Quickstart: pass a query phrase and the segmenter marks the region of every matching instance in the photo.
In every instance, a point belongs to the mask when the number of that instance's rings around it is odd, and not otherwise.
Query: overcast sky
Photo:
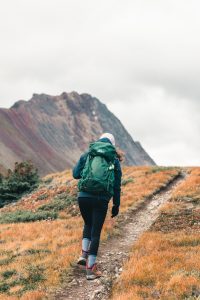
[[[7,0],[1,2],[0,17],[0,35],[1,39],[0,54],[0,107],[9,107],[19,99],[29,100],[33,93],[44,93],[56,95],[66,92],[76,91],[80,93],[86,92],[98,98],[108,106],[122,122],[131,134],[134,140],[139,140],[158,165],[200,165],[200,81],[200,2],[193,0],[100,0]]]

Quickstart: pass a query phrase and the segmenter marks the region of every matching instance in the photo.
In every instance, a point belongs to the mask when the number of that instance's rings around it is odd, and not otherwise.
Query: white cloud
[[[198,140],[199,124],[199,108],[200,87],[198,80],[200,76],[200,42],[199,37],[200,21],[199,14],[200,4],[198,0],[170,0],[166,1],[154,0],[104,0],[100,1],[94,0],[28,0],[7,0],[1,5],[0,16],[0,32],[1,36],[0,59],[0,106],[9,107],[18,99],[29,99],[34,92],[38,93],[59,94],[64,91],[77,91],[90,93],[109,105],[124,123],[133,136],[140,140],[156,161],[162,164],[181,164],[200,163],[197,149],[200,147]],[[138,115],[133,117],[130,112],[130,108]]]
[[[192,102],[188,99],[178,98],[166,93],[163,89],[156,88],[147,88],[144,93],[130,96],[129,100],[125,104],[121,101],[111,102],[108,107],[120,118],[122,122],[129,130],[135,140],[140,140],[147,151],[158,164],[163,165],[199,165],[199,139],[198,139],[200,128],[198,104]]]

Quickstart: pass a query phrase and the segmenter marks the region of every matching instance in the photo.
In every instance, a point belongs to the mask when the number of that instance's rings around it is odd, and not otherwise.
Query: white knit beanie
[[[106,138],[110,140],[110,141],[115,147],[115,140],[114,136],[110,133],[104,133],[100,136],[100,140],[102,138]]]

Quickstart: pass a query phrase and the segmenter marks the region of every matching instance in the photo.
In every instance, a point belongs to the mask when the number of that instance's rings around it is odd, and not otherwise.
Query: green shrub
[[[6,270],[8,271],[4,271],[2,274],[3,278],[6,279],[10,278],[11,277],[17,273],[16,270]]]
[[[14,211],[16,212],[2,213],[0,216],[0,224],[10,223],[27,222],[32,222],[42,220],[51,219],[55,219],[59,216],[58,215],[56,212],[42,211],[33,212],[29,211]]]
[[[0,184],[2,184],[3,180],[3,176],[0,172]]]
[[[1,259],[0,262],[0,266],[7,265],[13,261],[14,257],[10,256],[12,257]]]
[[[175,246],[184,247],[195,247],[200,245],[200,239],[192,239],[190,240],[186,240],[176,241],[173,243]]]
[[[47,185],[51,183],[53,181],[53,177],[49,177],[49,178],[43,180],[43,183]]]
[[[0,292],[7,292],[9,289],[9,285],[6,283],[0,283]]]
[[[134,181],[134,179],[132,178],[125,178],[127,179],[122,179],[121,185],[125,186],[126,185],[129,183],[135,182]]]
[[[3,278],[4,280],[5,281],[0,283],[0,293],[8,293],[10,289],[11,288],[19,285],[23,287],[16,293],[20,297],[25,291],[30,290],[37,288],[38,284],[46,280],[45,274],[44,273],[45,269],[44,267],[39,265],[35,266],[29,264],[26,268],[26,275],[20,274],[18,274],[15,270],[11,271],[6,271],[2,274],[4,274]],[[18,276],[13,281],[11,277],[16,274]]]
[[[58,212],[68,207],[72,202],[73,201],[71,197],[70,197],[63,200],[59,200],[56,198],[51,202],[43,205],[38,208],[38,211],[51,211]]]
[[[38,266],[30,265],[29,267],[29,264],[26,268],[26,270],[28,274],[27,278],[25,279],[25,283],[36,283],[42,281],[46,280],[45,279],[44,273],[45,269],[43,266],[39,266],[38,264]]]
[[[69,204],[74,204],[72,203],[76,202],[77,198],[74,194],[74,197],[73,195],[69,195],[69,192],[67,191],[65,192],[64,192],[60,194],[56,195],[55,200],[61,200],[65,201]]]
[[[50,253],[52,252],[48,249],[32,249],[32,248],[27,250],[26,249],[25,254],[30,255],[32,255],[44,253]]]
[[[58,212],[66,208],[70,205],[77,201],[76,197],[72,196],[69,195],[68,192],[64,192],[64,193],[59,194],[50,202],[39,207],[38,210],[39,211],[53,211]]]
[[[176,169],[175,167],[171,167],[159,166],[155,166],[153,167],[148,171],[145,173],[148,174],[155,173],[164,171]]]
[[[25,292],[23,291],[31,290],[37,288],[38,284],[46,280],[45,274],[44,273],[45,269],[43,266],[37,265],[39,266],[28,265],[26,268],[27,276],[22,278],[16,282],[13,282],[12,285],[20,284],[23,285],[23,290],[22,288],[21,293]]]
[[[48,195],[47,194],[43,194],[39,196],[38,196],[37,200],[43,200],[48,198]]]
[[[7,176],[5,177],[4,178],[1,174],[0,185],[0,207],[3,207],[5,205],[17,200],[22,197],[25,193],[30,192],[37,187],[38,187],[39,183],[39,178],[38,171],[33,165],[30,161],[25,161],[20,163],[15,162],[15,166],[13,171],[9,170],[7,172]]]

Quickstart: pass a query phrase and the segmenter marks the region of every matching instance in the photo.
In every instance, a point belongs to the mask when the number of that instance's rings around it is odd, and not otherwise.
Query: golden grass
[[[170,180],[178,174],[179,170],[177,169],[161,169],[161,171],[155,172],[151,172],[157,169],[154,167],[125,167],[123,179],[132,178],[134,181],[122,187],[122,197],[120,211],[124,212],[131,206],[137,205],[139,201],[144,201],[144,199],[150,196],[161,188],[167,185]]]
[[[80,217],[74,218],[70,217],[66,220],[44,221],[32,223],[27,223],[9,224],[1,225],[1,240],[7,242],[0,245],[0,253],[4,253],[5,249],[6,249],[8,259],[12,256],[16,256],[8,264],[1,266],[1,272],[14,269],[18,273],[26,275],[26,265],[40,265],[45,267],[45,286],[53,286],[59,283],[60,271],[68,268],[71,262],[75,259],[80,247],[81,229],[82,221]],[[38,253],[33,250],[40,250]],[[42,282],[40,286],[44,287]]]
[[[16,279],[19,274],[26,279],[30,271],[30,267],[37,269],[43,268],[42,275],[45,280],[38,281],[33,291],[22,291],[23,285],[17,284],[9,289],[12,294],[0,293],[0,299],[6,299],[13,300],[19,294],[22,300],[30,299],[32,300],[39,299],[43,299],[47,292],[60,284],[62,275],[68,271],[71,263],[77,259],[81,248],[81,244],[82,226],[83,222],[80,216],[71,217],[70,212],[66,210],[60,213],[61,219],[27,223],[5,224],[0,225],[0,255],[0,262],[4,262],[1,266],[0,279],[3,280],[2,273],[10,270],[15,270],[17,275],[13,275],[10,279],[4,281],[9,283]],[[121,213],[125,213],[130,207],[135,206],[142,201],[146,201],[146,198],[163,186],[165,186],[172,178],[178,174],[179,169],[158,169],[150,167],[125,167],[123,171],[123,179],[126,184],[122,186]],[[65,192],[69,195],[75,195],[77,191],[76,186],[77,182],[73,180],[70,171],[48,175],[44,180],[50,183],[44,184],[36,191],[29,196],[25,197],[14,206],[9,206],[0,210],[0,212],[20,210],[30,210],[34,211],[40,206],[51,201],[55,196]],[[116,220],[111,218],[109,211],[102,233],[102,239],[106,239],[113,231]]]
[[[192,199],[195,210],[198,206],[199,202],[194,200],[198,199],[200,188],[200,168],[189,168],[190,176],[181,184],[175,189],[169,202],[163,205],[160,210],[162,217],[158,219],[149,232],[144,233],[136,243],[131,252],[130,258],[124,266],[124,270],[113,289],[112,300],[145,299],[159,299],[163,300],[168,299],[170,300],[187,299],[196,295],[198,296],[200,291],[200,232],[196,225],[195,230],[191,231],[190,224],[187,223],[191,221],[187,212],[191,211],[191,203],[188,203],[188,199]],[[177,232],[176,224],[177,212],[182,218],[183,229]],[[169,228],[170,233],[161,233],[163,227]],[[170,218],[166,217],[170,214]],[[156,232],[153,230],[161,230]],[[179,222],[182,220],[179,217]]]
[[[191,198],[195,201],[200,201],[200,167],[194,167],[196,168],[191,168],[189,169],[190,175],[174,192],[172,196],[172,200],[179,201],[183,200],[183,202],[185,198]]]
[[[192,295],[194,292],[199,290],[200,286],[200,234],[196,234],[189,238],[187,234],[180,232],[178,235],[173,233],[167,234],[148,232],[142,235],[142,236],[132,249],[132,254],[130,258],[124,266],[124,270],[119,280],[114,287],[112,299],[116,300],[139,299],[156,299],[156,295],[160,299],[183,299]]]
[[[165,214],[172,214],[177,212],[181,210],[182,209],[187,209],[187,205],[184,203],[170,202],[168,202],[164,204],[159,208],[160,213]]]
[[[41,291],[27,291],[29,292],[25,292],[20,298],[22,300],[41,300],[48,299],[46,293]],[[4,294],[2,296],[0,293],[0,300],[19,300],[19,297],[17,296],[12,296],[10,295],[8,296]]]

